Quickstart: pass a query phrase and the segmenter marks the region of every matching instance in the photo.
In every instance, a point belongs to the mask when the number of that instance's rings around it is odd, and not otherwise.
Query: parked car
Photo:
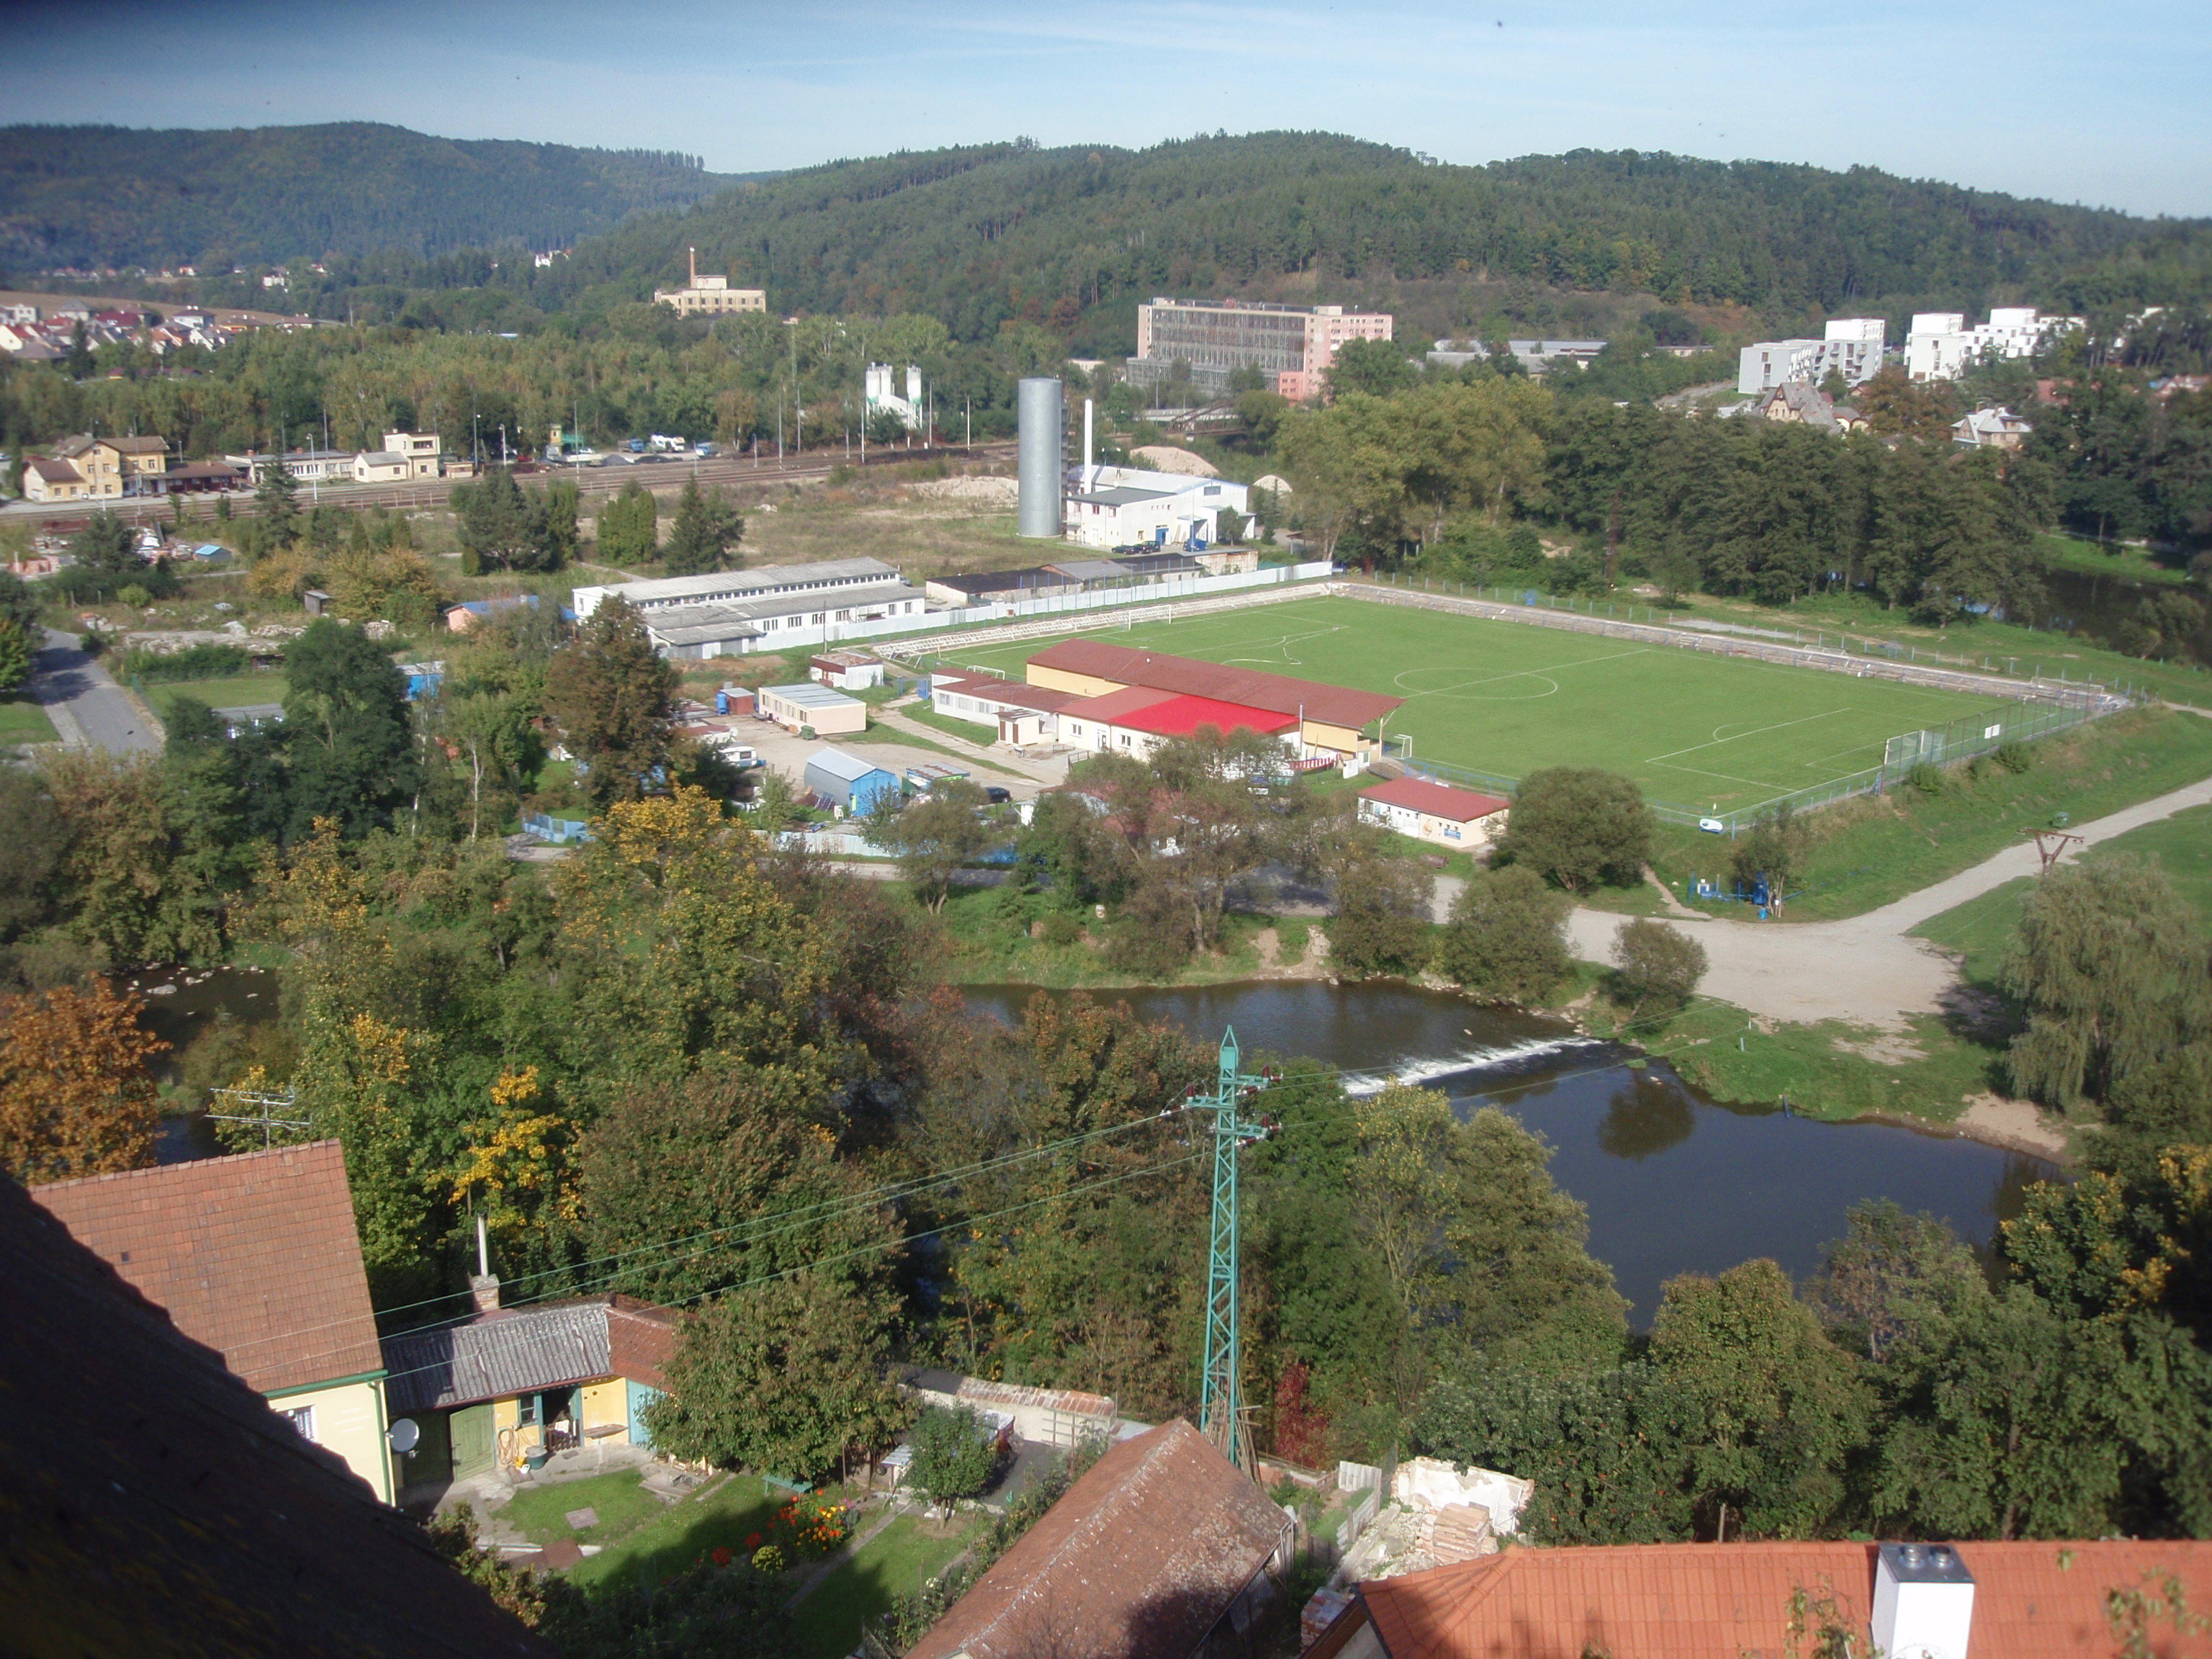
[[[1012,800],[1011,792],[1007,787],[998,786],[987,786],[985,792],[988,801],[993,804],[1006,804]]]

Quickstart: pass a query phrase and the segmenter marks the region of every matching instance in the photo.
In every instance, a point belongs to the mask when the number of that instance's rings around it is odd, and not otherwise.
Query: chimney
[[[1947,1545],[1887,1544],[1879,1545],[1870,1632],[1876,1650],[1888,1659],[1967,1659],[1975,1582],[1955,1548]]]
[[[500,1279],[489,1273],[488,1257],[488,1232],[485,1217],[480,1212],[476,1218],[478,1270],[469,1280],[471,1292],[477,1312],[481,1315],[497,1311],[500,1307]]]

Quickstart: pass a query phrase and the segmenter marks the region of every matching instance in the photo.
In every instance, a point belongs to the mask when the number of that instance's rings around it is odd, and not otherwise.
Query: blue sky
[[[2153,213],[2212,215],[2212,7],[2199,0],[2130,0],[2097,9],[2041,3],[1698,4],[1475,3],[1144,0],[1081,7],[985,0],[849,0],[848,4],[478,3],[137,4],[0,7],[0,119],[207,127],[374,118],[448,136],[684,149],[732,173],[1011,136],[1139,146],[1201,131],[1304,127],[1343,131],[1466,163],[1587,147],[1879,167],[1901,174]]]

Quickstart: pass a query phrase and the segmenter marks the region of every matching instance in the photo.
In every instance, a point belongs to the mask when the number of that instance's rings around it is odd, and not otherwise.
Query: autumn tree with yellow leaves
[[[154,1162],[157,1101],[147,1062],[168,1047],[143,1030],[139,1019],[145,1003],[134,993],[120,993],[97,979],[84,991],[63,987],[40,994],[0,999],[0,1170],[28,1184],[143,1168]]]

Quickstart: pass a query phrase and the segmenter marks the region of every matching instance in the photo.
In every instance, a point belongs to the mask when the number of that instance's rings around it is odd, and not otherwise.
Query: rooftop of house
[[[211,1653],[522,1659],[551,1651],[438,1556],[419,1528],[273,1412],[257,1392],[89,1249],[24,1188],[0,1181],[0,1253],[11,1267],[0,1279],[0,1390],[15,1425],[0,1442],[0,1559],[6,1560],[7,1645],[11,1650],[100,1655]]]
[[[1076,693],[989,677],[940,676],[935,678],[932,694],[948,692],[1015,707],[1054,713],[1085,700]]]
[[[802,708],[841,709],[860,704],[861,701],[834,688],[812,681],[761,687],[757,695],[774,697]]]
[[[809,758],[806,765],[810,770],[818,768],[828,775],[849,782],[855,782],[878,772],[888,776],[892,775],[887,770],[864,758],[835,748],[825,748]]]
[[[1214,663],[1153,653],[1092,639],[1064,641],[1030,659],[1030,665],[1178,694],[1197,696],[1290,714],[1303,712],[1306,719],[1357,729],[1400,708],[1404,699]]]
[[[66,459],[33,456],[26,458],[25,467],[46,482],[55,483],[83,482],[82,476],[72,463]]]
[[[1116,1444],[1000,1558],[910,1650],[907,1659],[1017,1659],[1047,1652],[1069,1659],[1187,1659],[1270,1560],[1291,1523],[1283,1511],[1187,1423],[1178,1419]]]
[[[1364,788],[1359,793],[1362,798],[1465,823],[1510,808],[1511,803],[1505,799],[1412,777],[1399,777]]]
[[[384,1341],[389,1408],[395,1417],[410,1412],[453,1407],[630,1373],[616,1363],[617,1354],[660,1372],[674,1338],[673,1314],[628,1297],[601,1297],[498,1310],[459,1322],[399,1334]],[[659,1334],[648,1333],[640,1321],[652,1322]]]
[[[1696,1544],[1516,1550],[1359,1586],[1358,1601],[1309,1651],[1309,1659],[1332,1659],[1368,1620],[1388,1659],[1548,1659],[1601,1650],[1644,1659],[1707,1659],[1716,1655],[1781,1656],[1800,1645],[1790,1634],[1792,1600],[1801,1591],[1832,1599],[1835,1621],[1864,1637],[1872,1614],[1878,1545],[1869,1543]],[[2146,1575],[2179,1574],[2195,1601],[2212,1594],[2212,1542],[1964,1543],[1953,1547],[1973,1582],[1971,1651],[2009,1659],[2049,1659],[2118,1650],[2106,1611],[2109,1590],[2142,1588]],[[2160,1659],[2204,1659],[2212,1655],[2212,1633],[2160,1634]]]
[[[1212,726],[1225,734],[1244,728],[1269,736],[1291,730],[1297,725],[1297,716],[1197,696],[1170,696],[1114,717],[1115,726],[1164,737],[1189,737],[1202,726]]]
[[[332,1139],[55,1183],[33,1189],[35,1196],[75,1237],[171,1316],[180,1332],[222,1353],[232,1370],[262,1393],[376,1373],[382,1362],[340,1144]]]

